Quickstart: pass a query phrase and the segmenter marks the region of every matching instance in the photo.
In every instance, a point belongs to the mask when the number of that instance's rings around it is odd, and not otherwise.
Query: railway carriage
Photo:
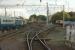
[[[16,18],[15,23],[16,28],[18,28],[22,26],[23,26],[23,19],[19,18]]]
[[[17,17],[13,17],[5,16],[7,17],[3,16],[0,16],[0,28],[1,30],[6,29],[10,29],[17,28],[23,25],[23,22],[21,18]]]

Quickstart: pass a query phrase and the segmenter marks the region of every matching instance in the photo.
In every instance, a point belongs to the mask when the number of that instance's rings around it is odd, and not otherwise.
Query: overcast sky
[[[40,3],[40,0],[0,0],[0,5],[16,5],[16,4],[19,4],[22,5],[23,3],[24,5],[31,5],[32,4],[32,5],[38,5],[39,4],[39,5],[43,5],[46,4],[48,2],[49,4],[65,5],[65,10],[69,10],[69,11],[75,11],[75,0],[61,0],[61,1],[60,0],[57,0],[57,2],[55,2],[56,0],[42,0],[42,2]],[[39,8],[38,7],[35,7],[35,8],[34,7],[22,7],[22,8],[18,8],[18,9],[17,8],[10,8],[10,10],[8,8],[7,11],[9,15],[13,14],[14,17],[14,14],[13,11],[15,11],[15,17],[16,15],[20,16],[21,15],[21,16],[29,16],[29,14],[31,15],[31,14],[37,13],[37,14],[46,14],[46,6],[45,7],[39,7]],[[53,8],[50,9],[50,11],[53,11],[54,9]],[[4,11],[4,9],[0,9],[0,11]],[[4,12],[0,13],[0,14],[3,14]],[[59,9],[61,9],[60,7]],[[11,9],[14,9],[14,10]],[[61,6],[60,6],[61,7]],[[38,13],[39,12],[39,13]]]

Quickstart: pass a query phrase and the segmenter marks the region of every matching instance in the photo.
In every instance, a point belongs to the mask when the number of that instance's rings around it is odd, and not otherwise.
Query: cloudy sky
[[[23,5],[46,5],[47,1],[48,2],[50,7],[50,11],[51,13],[56,11],[52,11],[55,10],[54,7],[52,7],[54,4],[57,5],[55,4],[60,5],[65,5],[65,10],[68,11],[75,11],[75,5],[74,7],[75,3],[75,0],[60,0],[62,1],[58,0],[42,0],[41,4],[40,1],[41,0],[0,0],[0,5],[18,5],[16,4]],[[11,15],[14,16],[26,16],[26,18],[28,18],[27,15],[28,16],[35,13],[38,15],[39,14],[45,14],[46,16],[46,6],[23,6],[25,7],[21,7],[15,8],[16,7],[13,8],[9,7],[11,8],[7,8],[7,14],[11,16]],[[0,9],[1,13],[0,14],[3,15],[4,15],[4,11],[3,13],[4,9],[3,7],[1,8]],[[57,10],[58,9],[62,9],[62,6],[57,6],[59,7],[55,9]],[[51,7],[51,5],[52,5],[52,6]]]

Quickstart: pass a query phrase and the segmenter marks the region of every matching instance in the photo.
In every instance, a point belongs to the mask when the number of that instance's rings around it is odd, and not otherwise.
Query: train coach
[[[23,20],[19,17],[13,17],[5,16],[7,17],[3,16],[0,16],[0,30],[9,29],[13,29],[21,27],[23,24]]]
[[[18,28],[24,25],[24,20],[22,18],[18,17],[17,17],[15,21],[15,25],[17,29]]]

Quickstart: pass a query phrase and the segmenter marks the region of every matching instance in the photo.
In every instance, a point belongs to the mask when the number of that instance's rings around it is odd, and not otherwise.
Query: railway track
[[[11,40],[11,37],[15,36],[17,34],[24,33],[26,29],[24,28],[20,28],[19,30],[15,30],[15,31],[4,34],[1,34],[0,37],[0,41],[4,40],[6,38],[10,38]]]
[[[0,41],[5,40],[3,39],[8,38],[13,39],[11,38],[15,39],[14,35],[15,36],[17,34],[25,33],[27,35],[26,39],[28,48],[28,50],[33,50],[33,46],[32,45],[36,37],[38,39],[45,49],[46,50],[51,50],[51,48],[49,48],[45,40],[41,40],[39,37],[40,34],[44,32],[50,30],[48,29],[54,28],[54,26],[50,28],[42,26],[39,27],[39,25],[35,26],[31,25],[31,26],[27,28],[23,28],[19,30],[15,31],[11,33],[3,34],[5,35],[0,36]],[[31,34],[33,36],[30,37]],[[31,38],[31,42],[29,39]],[[47,29],[46,30],[46,28],[47,28]]]
[[[21,31],[15,31],[11,33],[4,34],[0,36],[0,41],[4,40],[4,39],[8,38],[12,39],[10,38],[16,35],[16,34],[23,33],[25,31],[23,30]]]
[[[24,33],[26,29],[24,28],[22,28],[16,31],[10,32],[5,34],[1,34],[0,37],[0,41],[5,39],[6,38],[10,38],[15,35],[17,34]],[[32,25],[29,27],[30,28]]]
[[[50,28],[45,29],[44,27],[43,30],[38,29],[40,30],[39,31],[31,32],[33,33],[29,32],[25,35],[27,35],[27,42],[28,50],[33,50],[32,44],[36,37],[37,37],[37,38],[41,43],[45,49],[46,50],[51,50],[51,48],[49,48],[49,47],[44,39],[43,40],[43,41],[40,39],[38,35],[44,32],[49,30]],[[30,38],[29,35],[29,34],[33,34],[31,33],[35,34]],[[32,40],[29,40],[30,39]]]

